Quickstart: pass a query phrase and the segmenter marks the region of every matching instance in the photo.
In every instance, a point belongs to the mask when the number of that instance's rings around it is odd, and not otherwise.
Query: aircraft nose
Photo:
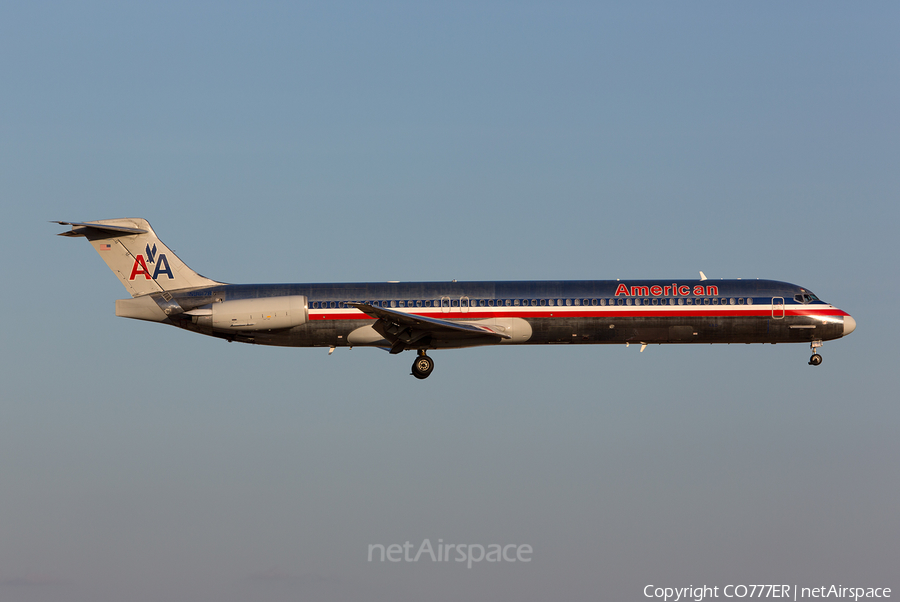
[[[855,319],[848,315],[843,317],[843,336],[849,335],[851,333],[856,329],[856,323]]]

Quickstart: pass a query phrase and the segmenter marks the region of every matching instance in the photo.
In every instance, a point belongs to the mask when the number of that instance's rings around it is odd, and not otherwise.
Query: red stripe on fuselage
[[[725,317],[773,317],[771,307],[761,307],[750,310],[731,309],[725,310],[718,309],[700,310],[695,308],[675,309],[666,307],[666,309],[632,309],[576,310],[561,308],[551,312],[544,308],[533,311],[522,311],[521,307],[509,312],[503,311],[436,312],[432,311],[426,312],[419,311],[402,313],[438,319],[459,320],[506,318],[601,318],[658,317],[662,318],[685,317],[693,317],[697,316],[706,318]],[[345,310],[310,310],[309,320],[355,320],[376,319],[358,310],[350,313]],[[835,308],[817,310],[785,309],[784,317],[848,316],[845,311]]]

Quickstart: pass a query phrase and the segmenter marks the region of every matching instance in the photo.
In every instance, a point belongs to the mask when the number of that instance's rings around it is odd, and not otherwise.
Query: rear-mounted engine
[[[225,331],[264,331],[290,328],[304,324],[308,321],[308,310],[307,297],[300,295],[271,297],[225,301],[185,312],[185,315],[190,315],[193,323],[201,327]]]

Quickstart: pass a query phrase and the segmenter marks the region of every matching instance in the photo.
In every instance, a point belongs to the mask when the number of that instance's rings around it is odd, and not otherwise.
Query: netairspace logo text
[[[437,563],[446,562],[466,563],[467,568],[471,569],[474,563],[486,562],[493,563],[526,563],[532,560],[533,548],[527,544],[486,544],[445,544],[440,538],[434,547],[429,539],[424,539],[413,554],[414,544],[407,540],[404,544],[391,544],[387,546],[380,544],[368,544],[368,562],[410,562],[429,561]]]

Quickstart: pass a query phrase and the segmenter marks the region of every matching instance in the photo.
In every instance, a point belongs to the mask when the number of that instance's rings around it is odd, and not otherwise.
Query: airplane
[[[699,280],[620,280],[336,283],[235,285],[215,281],[195,273],[159,239],[145,218],[129,218],[79,222],[52,221],[72,228],[59,236],[85,237],[125,286],[133,298],[116,300],[116,316],[163,323],[233,342],[296,347],[327,347],[329,355],[338,347],[377,347],[395,354],[408,350],[417,351],[411,374],[418,379],[428,378],[435,366],[427,351],[490,345],[557,344],[641,344],[641,352],[650,344],[781,343],[809,343],[812,353],[808,365],[819,366],[823,357],[816,351],[825,342],[853,333],[857,322],[846,312],[823,301],[806,288],[784,282],[754,279],[708,280],[701,271]]]

